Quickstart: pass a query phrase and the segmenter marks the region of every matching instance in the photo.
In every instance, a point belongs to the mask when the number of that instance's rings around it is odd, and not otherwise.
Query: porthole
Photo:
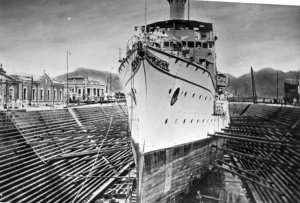
[[[199,123],[199,119],[197,119],[197,123]]]
[[[180,88],[177,88],[173,94],[172,98],[171,99],[171,106],[174,105],[178,98],[179,92],[180,92]]]
[[[165,119],[165,124],[167,124],[168,120],[169,119]]]
[[[186,119],[185,120],[184,118],[183,123],[185,123]]]
[[[193,119],[191,119],[191,124],[193,121]]]
[[[206,101],[207,97],[207,95],[205,98]]]
[[[171,93],[172,89],[170,89],[169,91],[169,95]]]
[[[195,92],[192,96],[193,99],[195,95]]]
[[[205,121],[203,118],[202,123]]]
[[[201,99],[202,95],[201,96],[200,94],[199,99]]]
[[[187,94],[187,92],[185,92],[184,96],[188,95]]]

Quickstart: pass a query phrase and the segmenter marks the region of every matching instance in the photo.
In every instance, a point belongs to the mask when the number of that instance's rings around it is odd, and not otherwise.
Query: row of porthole
[[[211,119],[207,119],[206,123],[207,122],[208,124],[209,120],[210,120],[210,122],[216,121],[216,119]],[[168,122],[168,118],[165,119],[165,124],[169,123]],[[178,120],[179,119],[175,119],[175,124],[177,124]],[[184,125],[186,123],[186,119],[184,119],[183,122]],[[191,119],[190,123],[193,123],[194,121],[194,119]],[[199,118],[198,120],[197,118],[197,123],[201,123]],[[204,123],[206,119],[203,119],[202,118],[202,123]],[[196,123],[196,120],[195,121]]]
[[[181,91],[181,95],[184,95],[186,98],[187,94],[187,91],[183,92],[185,91]],[[173,96],[174,98],[174,96],[178,89],[179,91],[180,89],[181,88],[177,88],[174,93]],[[169,89],[169,94],[171,94],[172,90],[173,89]],[[195,96],[195,93],[193,93],[192,98],[196,97]],[[202,95],[201,96],[200,94],[199,99],[201,99]],[[204,99],[205,99],[206,101],[207,97],[206,95]],[[210,96],[209,100],[213,99],[211,97]],[[179,94],[179,93],[180,92],[176,93]],[[178,96],[177,94],[176,97]]]

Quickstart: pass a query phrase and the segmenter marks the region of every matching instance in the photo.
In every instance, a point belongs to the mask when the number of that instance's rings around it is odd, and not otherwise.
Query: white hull
[[[178,145],[206,138],[208,133],[212,133],[219,130],[227,124],[228,118],[213,115],[214,111],[215,88],[210,74],[206,69],[186,60],[181,59],[152,48],[147,50],[153,55],[169,63],[169,71],[164,70],[154,64],[146,57],[140,61],[140,63],[136,70],[132,73],[132,62],[137,54],[136,51],[127,58],[122,64],[120,68],[120,76],[126,95],[129,115],[129,119],[133,141],[138,145],[141,153],[145,153]],[[181,89],[175,103],[171,106],[171,100],[174,93],[179,88]]]

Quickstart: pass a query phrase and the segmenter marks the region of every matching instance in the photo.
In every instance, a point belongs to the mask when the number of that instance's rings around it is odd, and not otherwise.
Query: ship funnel
[[[170,5],[170,17],[171,21],[173,19],[180,19],[184,20],[185,8],[185,6],[186,0],[168,0],[168,1]]]

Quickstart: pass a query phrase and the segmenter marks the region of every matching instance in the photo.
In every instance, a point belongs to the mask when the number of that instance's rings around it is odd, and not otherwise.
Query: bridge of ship
[[[145,34],[145,26],[135,27],[135,35],[128,41],[127,46],[127,55],[129,55],[133,50],[137,48],[138,41],[146,42],[147,45],[174,55],[183,58],[188,59],[205,67],[209,69],[212,68],[215,61],[215,54],[214,50],[216,37],[214,37],[212,26],[212,24],[195,21],[177,20],[170,20],[166,21],[162,21],[153,23],[146,26],[147,31]]]

